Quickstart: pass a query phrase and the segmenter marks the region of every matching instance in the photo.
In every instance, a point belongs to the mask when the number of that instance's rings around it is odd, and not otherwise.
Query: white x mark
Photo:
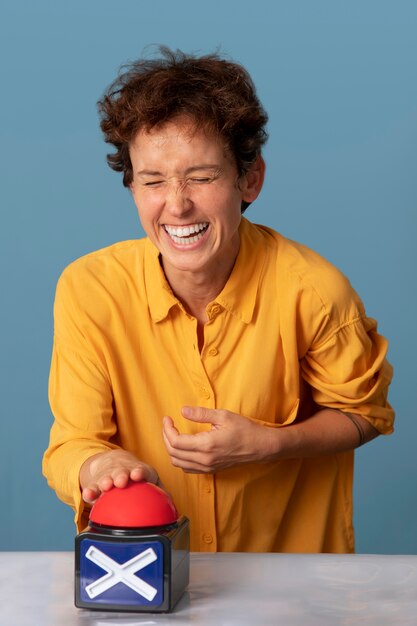
[[[91,546],[86,553],[86,557],[101,568],[108,572],[106,574],[89,585],[85,589],[91,600],[103,593],[118,583],[122,582],[149,601],[153,600],[157,593],[156,589],[138,577],[133,574],[141,570],[151,563],[157,560],[157,555],[153,549],[149,548],[123,564],[119,564],[94,546]]]

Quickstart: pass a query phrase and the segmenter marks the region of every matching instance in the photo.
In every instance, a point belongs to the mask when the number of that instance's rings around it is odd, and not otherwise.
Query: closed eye
[[[164,182],[162,180],[158,180],[156,181],[149,181],[144,183],[144,186],[149,187],[153,187],[158,185]]]
[[[201,183],[208,183],[212,181],[213,179],[209,177],[194,177],[190,179],[192,181],[190,182]]]

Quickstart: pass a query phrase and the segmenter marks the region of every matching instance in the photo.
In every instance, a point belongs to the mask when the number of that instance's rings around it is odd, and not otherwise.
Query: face
[[[241,200],[253,201],[260,191],[262,180],[256,193],[250,175],[239,178],[234,160],[218,137],[195,130],[191,122],[185,119],[178,119],[153,129],[149,132],[140,131],[130,146],[130,156],[133,169],[133,181],[131,189],[143,228],[160,252],[166,274],[177,272],[194,272],[213,273],[230,272],[240,247],[238,229],[241,218]]]

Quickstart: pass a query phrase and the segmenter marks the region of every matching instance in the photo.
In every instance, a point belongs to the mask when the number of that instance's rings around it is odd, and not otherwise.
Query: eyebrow
[[[191,173],[195,171],[208,170],[220,170],[219,164],[205,164],[203,165],[196,165],[186,169],[185,174]],[[152,170],[141,170],[137,172],[137,175],[160,176],[164,175],[161,172]]]

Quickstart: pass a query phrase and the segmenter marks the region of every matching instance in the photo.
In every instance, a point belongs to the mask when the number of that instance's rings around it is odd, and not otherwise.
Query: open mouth
[[[209,226],[209,222],[202,222],[198,223],[189,225],[182,227],[176,227],[167,225],[163,225],[166,232],[170,237],[176,244],[188,245],[194,243],[198,241],[203,237]]]

